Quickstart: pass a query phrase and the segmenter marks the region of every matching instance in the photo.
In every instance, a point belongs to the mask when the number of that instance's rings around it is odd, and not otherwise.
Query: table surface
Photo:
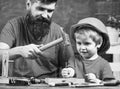
[[[38,85],[24,86],[16,86],[4,85],[0,85],[0,89],[120,89],[120,85],[118,86],[102,86],[90,87],[86,87],[72,88],[74,87],[71,88],[67,86],[55,87],[51,87],[46,85],[42,85],[38,84]]]

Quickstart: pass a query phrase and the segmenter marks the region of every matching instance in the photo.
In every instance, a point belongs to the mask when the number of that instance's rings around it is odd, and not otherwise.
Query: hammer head
[[[61,28],[62,36],[64,44],[64,46],[66,46],[70,45],[70,42],[69,35],[63,31],[63,28]]]

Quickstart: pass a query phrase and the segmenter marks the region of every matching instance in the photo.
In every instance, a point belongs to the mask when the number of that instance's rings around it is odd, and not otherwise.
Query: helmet
[[[98,50],[98,53],[102,53],[107,51],[109,49],[110,45],[110,43],[107,30],[106,27],[103,22],[96,18],[92,17],[87,17],[89,18],[85,18],[81,20],[76,24],[72,26],[70,32],[71,30],[70,34],[73,40],[75,41],[74,34],[76,28],[79,27],[79,28],[86,27],[90,27],[95,28],[92,30],[96,30],[99,34],[101,34],[103,38],[103,42],[101,46]]]

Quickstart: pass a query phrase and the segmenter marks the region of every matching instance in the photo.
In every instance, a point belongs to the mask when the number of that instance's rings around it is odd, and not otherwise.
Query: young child
[[[78,53],[73,57],[69,60],[67,68],[63,68],[62,72],[61,72],[63,77],[69,77],[86,78],[84,79],[88,82],[92,82],[99,83],[99,82],[109,80],[114,79],[114,77],[112,73],[112,71],[110,67],[108,62],[100,56],[98,55],[101,53],[103,53],[107,51],[110,46],[109,38],[107,32],[105,25],[98,19],[93,17],[89,17],[81,20],[76,24],[72,26],[71,31],[71,36],[74,41],[75,41],[76,45],[76,49]]]

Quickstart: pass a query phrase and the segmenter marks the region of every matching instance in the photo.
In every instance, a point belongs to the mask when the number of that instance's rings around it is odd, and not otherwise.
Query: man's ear
[[[26,9],[29,10],[31,6],[31,0],[26,0]]]

